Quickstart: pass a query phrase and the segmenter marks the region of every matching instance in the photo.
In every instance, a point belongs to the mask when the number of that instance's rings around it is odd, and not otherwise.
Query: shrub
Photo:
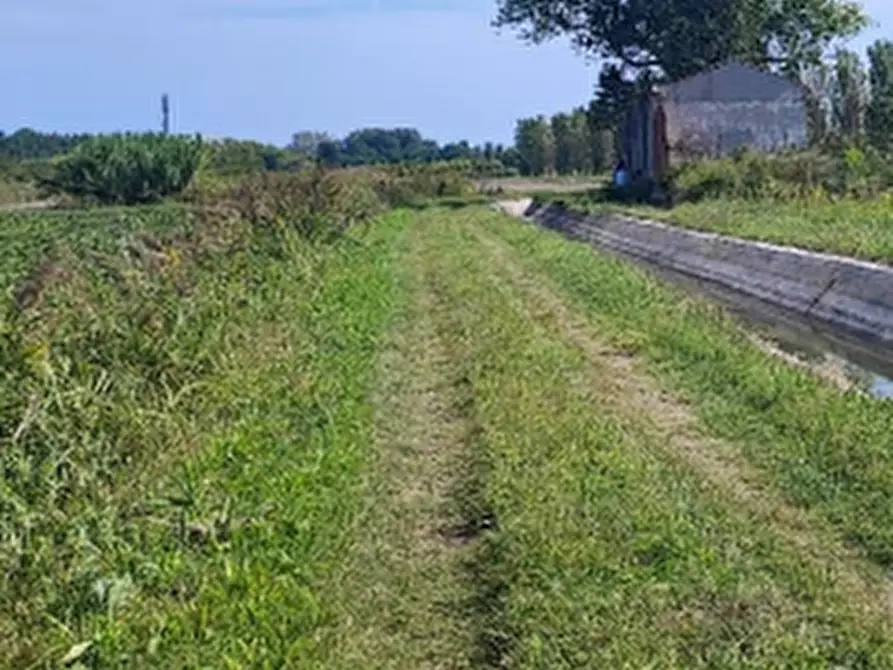
[[[154,202],[180,193],[188,186],[201,162],[203,154],[201,137],[190,138],[150,133],[146,134],[119,134],[93,137],[79,145],[71,153],[64,156],[55,163],[52,176],[41,181],[51,191],[105,204],[122,204],[127,205]]]
[[[665,186],[675,202],[694,201],[717,198],[756,199],[809,199],[819,197],[873,197],[893,186],[893,173],[884,158],[875,151],[849,147],[832,153],[815,151],[793,151],[772,155],[764,155],[749,151],[742,151],[728,158],[706,160],[685,164],[670,173]]]

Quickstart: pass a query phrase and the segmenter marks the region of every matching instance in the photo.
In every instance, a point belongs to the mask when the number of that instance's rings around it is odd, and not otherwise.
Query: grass
[[[39,199],[39,191],[33,184],[21,181],[0,178],[0,207],[21,204],[35,201]]]
[[[394,211],[336,241],[311,244],[288,229],[183,207],[7,216],[4,234],[20,246],[0,271],[8,285],[34,284],[27,306],[8,298],[0,343],[4,375],[0,380],[0,654],[13,668],[180,668],[659,667],[663,668],[892,667],[893,635],[883,571],[891,565],[889,409],[881,403],[841,393],[758,352],[722,313],[676,294],[638,271],[552,235],[474,206]],[[51,248],[52,264],[34,263]]]
[[[313,654],[313,632],[327,616],[316,592],[344,548],[357,499],[348,493],[357,476],[370,415],[363,401],[367,373],[374,365],[378,337],[390,310],[387,237],[402,225],[398,215],[367,239],[325,250],[249,234],[231,220],[187,226],[155,239],[165,260],[149,266],[117,250],[118,240],[107,230],[101,244],[61,258],[59,269],[66,281],[41,287],[41,301],[22,312],[11,306],[4,328],[1,432],[4,485],[0,499],[0,557],[4,577],[0,607],[0,655],[14,667],[54,667],[70,651],[86,667],[119,667],[128,664],[180,667],[285,665]],[[159,227],[170,213],[164,208],[132,212],[137,219],[155,216]]]
[[[776,486],[794,502],[831,521],[847,539],[885,568],[893,567],[893,452],[889,449],[893,418],[889,405],[855,394],[844,394],[803,372],[789,367],[784,363],[767,359],[724,312],[687,299],[636,269],[596,254],[585,245],[569,243],[558,236],[507,223],[495,223],[501,235],[523,257],[530,268],[552,278],[603,333],[623,348],[646,359],[652,371],[696,406],[705,423],[714,434],[741,442],[749,460],[770,473]]]
[[[683,203],[671,209],[642,206],[620,206],[594,202],[587,197],[561,196],[570,207],[592,212],[617,211],[635,216],[665,221],[687,228],[824,252],[834,253],[893,265],[893,209],[888,199],[865,200],[815,201],[706,200],[696,203]]]
[[[861,624],[857,606],[835,595],[833,581],[763,524],[741,517],[721,492],[711,491],[691,472],[664,457],[658,440],[644,422],[630,423],[617,416],[611,396],[600,397],[600,372],[585,374],[581,354],[550,329],[537,326],[537,312],[512,288],[498,262],[463,226],[444,221],[425,232],[430,242],[428,261],[438,270],[456,335],[456,359],[465,362],[486,449],[485,494],[499,529],[484,536],[481,554],[487,559],[486,573],[500,582],[497,617],[499,662],[509,667],[773,667],[820,667],[857,662],[881,665],[890,661],[887,623]],[[565,243],[481,214],[466,225],[490,226],[503,236],[527,234],[526,254]],[[620,275],[616,266],[590,258],[589,264]],[[623,298],[634,300],[634,283]]]

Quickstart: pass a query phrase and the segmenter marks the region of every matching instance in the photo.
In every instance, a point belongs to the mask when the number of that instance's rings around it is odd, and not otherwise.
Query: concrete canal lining
[[[893,347],[893,268],[849,258],[683,229],[652,221],[641,220],[613,213],[587,214],[571,211],[558,204],[504,203],[499,207],[508,213],[517,215],[660,271],[677,274],[757,300],[819,328],[826,328],[875,350]]]

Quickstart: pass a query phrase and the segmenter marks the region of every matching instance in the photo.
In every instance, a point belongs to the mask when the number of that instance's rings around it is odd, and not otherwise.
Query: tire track
[[[376,437],[366,503],[353,558],[342,587],[343,617],[333,645],[337,655],[327,667],[356,668],[457,669],[470,667],[474,640],[473,623],[463,610],[471,595],[460,564],[473,545],[458,533],[466,524],[454,497],[466,461],[470,428],[467,414],[456,409],[461,403],[460,375],[435,321],[439,301],[426,261],[421,220],[410,231],[403,259],[402,294],[407,298],[380,359],[379,381],[372,397],[376,410]]]

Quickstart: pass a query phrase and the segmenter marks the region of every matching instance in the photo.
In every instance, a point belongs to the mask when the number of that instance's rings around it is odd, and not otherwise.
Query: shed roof
[[[729,102],[752,101],[776,101],[783,98],[800,97],[803,93],[803,86],[793,79],[738,62],[734,61],[657,88],[658,93],[671,100],[692,102],[699,101],[719,101]]]

